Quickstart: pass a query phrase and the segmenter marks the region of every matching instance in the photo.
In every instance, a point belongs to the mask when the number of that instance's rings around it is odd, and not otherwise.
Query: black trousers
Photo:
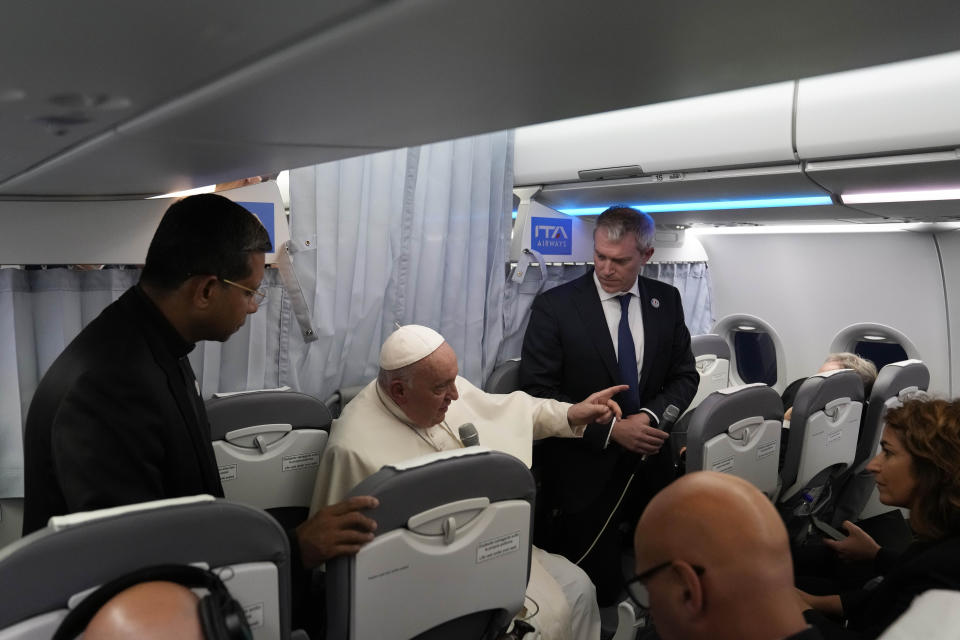
[[[628,568],[625,575],[622,559],[624,551],[631,551],[635,526],[646,505],[656,493],[675,478],[669,448],[665,447],[661,453],[638,465],[634,463],[624,466],[607,487],[600,498],[586,508],[575,513],[567,513],[555,506],[563,502],[550,492],[549,476],[544,476],[538,496],[539,511],[535,531],[535,543],[548,551],[562,555],[582,568],[596,586],[598,605],[604,607],[616,604],[620,598],[625,580],[634,568]],[[627,482],[632,474],[633,478],[627,489]],[[610,523],[603,529],[608,517]]]

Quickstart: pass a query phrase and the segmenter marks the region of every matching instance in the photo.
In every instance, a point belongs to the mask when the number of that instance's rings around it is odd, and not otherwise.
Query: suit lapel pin
[[[650,302],[653,308],[659,308],[660,304],[660,300],[656,298],[652,298]]]

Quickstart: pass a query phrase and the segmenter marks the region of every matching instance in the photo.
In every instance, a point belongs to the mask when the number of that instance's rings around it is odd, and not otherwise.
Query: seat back
[[[515,457],[478,446],[421,457],[383,468],[359,484],[349,495],[373,495],[381,504],[367,514],[377,522],[376,538],[352,557],[335,559],[327,564],[327,640],[369,640],[389,637],[425,640],[496,638],[522,606],[529,574],[534,481],[527,467]]]
[[[865,468],[878,451],[884,422],[884,414],[888,407],[918,391],[927,391],[929,384],[929,371],[922,361],[913,359],[888,364],[881,369],[873,386],[862,421],[854,460],[850,467],[833,482],[833,493],[837,496],[834,501],[835,505],[828,519],[835,527],[847,519],[856,520],[868,502],[871,494],[875,489],[875,479]]]
[[[214,449],[226,499],[271,511],[286,526],[293,526],[305,520],[308,512],[320,459],[326,444],[332,419],[326,406],[314,397],[293,391],[267,390],[215,396],[206,403]]]
[[[772,388],[760,383],[732,387],[710,393],[690,416],[687,432],[686,471],[709,470],[727,473],[746,479],[769,496],[773,496],[778,487],[778,462],[783,410],[779,395]]]
[[[704,334],[691,337],[691,349],[695,358],[697,371],[700,377],[697,392],[685,412],[689,412],[696,408],[710,393],[729,387],[730,347],[722,337],[716,334]]]
[[[489,393],[500,394],[508,394],[519,389],[519,379],[520,359],[508,360],[496,366],[484,386],[484,390]]]
[[[347,404],[367,386],[366,384],[356,385],[342,387],[332,394],[324,403],[331,414],[332,418],[338,418]]]
[[[45,640],[50,638],[62,620],[91,590],[113,579],[145,567],[163,564],[196,564],[217,571],[232,596],[244,607],[255,640],[290,638],[290,550],[285,532],[271,517],[256,509],[202,495],[55,517],[49,525],[0,550],[0,582],[3,586],[3,596],[0,600],[0,640]]]
[[[883,425],[883,414],[893,399],[903,399],[914,392],[928,390],[930,376],[926,365],[920,360],[912,359],[888,364],[881,369],[872,388],[862,424],[855,457],[851,469],[853,473],[861,472],[878,451]]]
[[[863,407],[863,382],[853,370],[845,369],[816,374],[806,379],[800,386],[795,398],[787,443],[782,443],[785,448],[784,463],[780,473],[781,487],[779,502],[787,503],[804,493],[812,499],[816,499],[823,487],[827,485],[830,479],[846,469],[854,462]]]

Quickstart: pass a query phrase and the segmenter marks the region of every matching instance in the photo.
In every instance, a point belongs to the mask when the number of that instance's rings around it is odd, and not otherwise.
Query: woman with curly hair
[[[807,616],[829,637],[875,638],[909,607],[914,597],[930,589],[960,590],[960,400],[912,399],[886,413],[880,453],[866,467],[875,475],[880,501],[886,505],[910,508],[910,525],[916,539],[907,550],[898,556],[882,548],[863,530],[849,522],[843,524],[851,536],[840,542],[828,542],[844,560],[872,560],[880,577],[863,588],[838,595],[815,596],[800,592],[807,605],[818,612],[846,620],[849,634],[838,635],[826,626],[816,614]]]

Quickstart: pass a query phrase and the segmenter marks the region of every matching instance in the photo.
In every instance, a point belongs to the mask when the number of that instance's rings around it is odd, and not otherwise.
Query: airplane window
[[[831,343],[830,352],[853,352],[862,357],[871,360],[879,371],[884,365],[909,359],[922,359],[922,356],[909,337],[894,327],[875,323],[858,323],[847,327],[840,331]]]
[[[861,357],[872,361],[876,367],[878,371],[884,366],[890,363],[902,361],[908,359],[908,355],[904,349],[900,344],[893,342],[880,342],[874,341],[862,340],[857,342],[854,348],[854,352]]]
[[[775,344],[768,332],[755,330],[747,331],[734,330],[733,337],[737,374],[744,383],[763,383],[773,387],[777,381],[777,364]]]

